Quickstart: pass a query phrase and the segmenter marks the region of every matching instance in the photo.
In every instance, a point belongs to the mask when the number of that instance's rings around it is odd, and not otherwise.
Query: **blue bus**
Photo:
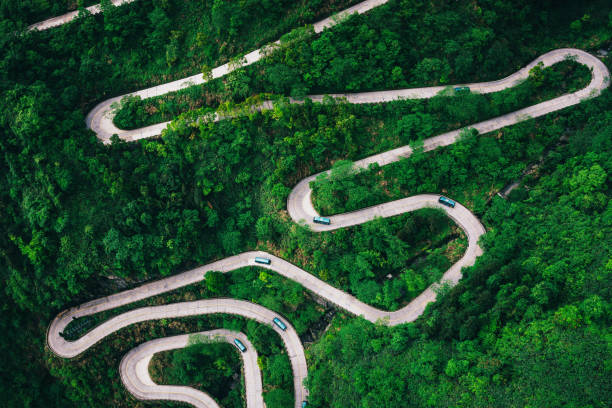
[[[271,260],[267,258],[260,257],[256,257],[255,260],[256,263],[264,264],[269,265],[271,264]]]
[[[273,320],[274,324],[280,328],[280,329],[284,331],[288,328],[287,327],[279,318],[275,317]]]
[[[455,87],[454,90],[457,93],[468,93],[470,92],[470,88],[466,86],[461,86],[459,87]]]
[[[306,408],[308,404],[307,405],[307,401],[302,401],[302,403],[301,408]]]
[[[330,219],[325,217],[316,216],[313,218],[313,222],[316,223],[320,224],[329,225],[331,224],[331,220]]]
[[[241,352],[245,352],[247,350],[244,344],[238,339],[234,339],[234,342],[237,347]]]
[[[438,202],[449,207],[454,208],[456,203],[452,200],[446,197],[442,196],[440,196]]]

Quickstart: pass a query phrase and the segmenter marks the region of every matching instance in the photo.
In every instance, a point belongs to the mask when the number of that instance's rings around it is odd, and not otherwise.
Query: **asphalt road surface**
[[[608,86],[609,71],[603,62],[596,57],[581,50],[568,48],[554,50],[542,55],[520,70],[501,80],[479,83],[460,84],[451,86],[467,86],[474,93],[491,93],[514,87],[527,78],[531,69],[540,62],[544,68],[570,58],[590,68],[592,72],[592,79],[585,88],[520,110],[469,126],[477,130],[482,134],[529,119],[538,117],[577,104],[582,100],[598,96],[601,90]],[[116,127],[113,122],[115,114],[112,106],[126,96],[138,96],[145,99],[162,95],[206,82],[201,74],[193,76],[105,100],[92,109],[86,117],[86,124],[103,143],[109,143],[114,134],[126,141],[132,141],[159,136],[171,122],[165,122],[133,130],[123,130]],[[329,96],[346,99],[349,103],[382,103],[402,99],[424,99],[433,97],[449,87],[430,87],[343,94],[330,94]],[[452,143],[463,128],[430,139],[439,146]],[[227,63],[212,70],[212,78],[218,78],[223,76],[237,68]],[[259,49],[245,55],[245,62],[241,67],[250,65],[260,60],[264,55]],[[322,101],[324,95],[311,95],[306,97],[316,102]],[[269,103],[262,108],[270,108]],[[301,101],[290,100],[300,104]]]
[[[140,308],[116,316],[99,325],[75,341],[66,341],[61,334],[71,320],[125,305],[201,281],[208,271],[230,272],[241,267],[253,265],[269,269],[300,284],[317,295],[345,310],[373,322],[379,321],[391,325],[414,321],[423,311],[428,303],[435,300],[435,288],[443,281],[454,285],[460,280],[462,268],[473,264],[482,252],[477,240],[486,231],[476,216],[459,203],[453,208],[439,205],[438,195],[428,194],[415,196],[331,217],[331,226],[314,224],[311,218],[317,214],[312,205],[310,183],[317,175],[312,175],[295,186],[288,199],[288,211],[294,221],[308,225],[313,231],[327,231],[365,223],[376,217],[389,217],[427,207],[441,208],[459,225],[468,237],[468,247],[463,257],[446,272],[440,282],[434,284],[403,308],[393,312],[377,309],[326,283],[300,268],[273,255],[258,251],[242,253],[183,273],[89,302],[60,313],[50,325],[47,338],[50,349],[60,357],[69,358],[75,357],[114,332],[138,322],[215,313],[236,314],[270,326],[281,336],[290,358],[294,379],[295,407],[299,408],[308,395],[302,381],[308,376],[304,350],[297,333],[288,320],[273,311],[249,302],[233,299],[211,299]],[[549,66],[566,58],[574,58],[591,69],[592,79],[586,88],[469,127],[485,133],[577,104],[584,99],[594,97],[609,85],[609,73],[605,65],[594,56],[578,49],[560,49],[546,53],[519,71],[499,81],[458,85],[469,86],[472,92],[491,93],[511,87],[527,77],[530,69],[538,63]],[[159,351],[186,347],[190,335],[182,335],[147,342],[130,351],[122,360],[120,370],[122,380],[129,391],[141,400],[177,400],[199,407],[217,407],[216,402],[206,394],[188,387],[157,385],[149,377],[148,364],[153,354]],[[111,104],[120,100],[122,95],[100,103],[88,114],[86,124],[107,144],[114,133],[127,141],[160,135],[167,122],[131,131],[120,130],[113,125]],[[243,334],[221,330],[199,334],[232,342],[235,337],[240,338],[249,350],[243,356],[248,407],[263,407],[261,374],[256,366],[257,353]],[[382,103],[398,99],[429,98],[443,91],[443,86],[411,89],[332,95],[352,103]],[[160,95],[204,82],[202,74],[131,93],[146,98]],[[375,162],[383,166],[410,155],[413,151],[408,145],[357,161],[354,165],[362,169]],[[424,140],[425,151],[455,143],[463,128]],[[31,26],[31,30],[45,30],[74,20],[77,13],[73,12]],[[364,1],[338,14],[362,13],[382,4],[387,0]],[[341,22],[342,18],[336,15],[313,25],[316,33]],[[246,65],[253,64],[265,55],[260,49],[245,55]],[[225,64],[213,70],[213,78],[221,77],[235,68]],[[279,330],[271,321],[278,315],[287,325],[287,331]],[[255,256],[267,257],[272,261],[270,265],[254,264]],[[100,12],[98,5],[87,8],[94,14]],[[134,0],[112,0],[117,6]],[[311,95],[312,100],[320,102],[322,95]]]
[[[141,400],[168,400],[185,402],[199,408],[220,408],[218,404],[206,393],[184,386],[158,385],[151,379],[149,371],[149,364],[154,354],[165,351],[183,348],[196,343],[226,342],[234,346],[234,339],[238,339],[247,347],[245,352],[237,351],[243,361],[247,408],[264,408],[262,378],[257,361],[257,351],[244,334],[224,329],[176,336],[157,339],[144,343],[128,352],[123,358],[120,365],[120,373],[122,380],[128,391]]]

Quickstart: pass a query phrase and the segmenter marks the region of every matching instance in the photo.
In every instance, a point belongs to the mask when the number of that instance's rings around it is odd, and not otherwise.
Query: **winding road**
[[[207,82],[200,73],[192,76],[105,100],[93,108],[86,117],[87,127],[94,131],[99,139],[108,144],[115,133],[120,138],[126,141],[132,141],[160,135],[170,122],[165,122],[133,130],[123,130],[116,127],[113,122],[115,114],[113,106],[127,96],[138,96],[145,99],[163,95]],[[356,13],[361,14],[385,3],[389,0],[366,0],[312,25],[315,33],[318,33],[343,21],[343,17]],[[236,69],[250,65],[262,59],[271,49],[280,44],[280,39],[272,43],[244,55],[242,63],[239,67],[228,62],[211,70],[211,79],[220,78]]]
[[[73,358],[116,331],[136,323],[154,320],[212,314],[232,314],[255,320],[272,328],[279,334],[284,343],[291,364],[294,377],[294,390],[296,401],[296,407],[307,398],[308,393],[302,383],[307,376],[307,366],[303,347],[296,331],[287,319],[282,318],[279,314],[264,307],[250,302],[234,299],[219,298],[139,308],[116,316],[104,322],[75,341],[67,341],[60,335],[73,318],[90,315],[175,289],[202,280],[206,271],[219,270],[214,267],[227,268],[224,272],[255,263],[250,261],[249,253],[245,253],[178,275],[104,298],[95,300],[63,312],[54,319],[49,328],[47,338],[50,349],[57,355],[64,358]],[[167,394],[166,386],[157,386],[148,381],[141,371],[137,372],[133,364],[128,365],[124,357],[121,367],[121,378],[129,391],[136,390],[135,397],[142,399],[160,399]],[[128,361],[134,363],[145,358],[147,352],[157,346],[153,345],[142,350]],[[167,347],[174,341],[176,348],[186,347],[184,338],[177,336],[163,344]],[[288,328],[284,331],[272,324],[273,317],[281,317]],[[251,398],[249,407],[263,408],[262,399]],[[252,385],[246,390],[257,388],[257,383],[262,381],[256,378],[246,378],[245,382]],[[207,404],[211,397],[207,396],[198,403],[205,407],[217,407]],[[188,398],[203,394],[199,392],[189,392]],[[178,400],[178,394],[172,394],[170,400]],[[186,395],[185,387],[182,387],[182,396]],[[158,390],[151,394],[146,393],[152,390]],[[143,383],[148,387],[140,387]]]
[[[77,356],[116,331],[138,322],[171,318],[220,313],[239,315],[272,327],[282,338],[290,360],[294,377],[295,407],[299,408],[309,394],[302,383],[308,374],[304,350],[297,333],[288,320],[275,312],[253,303],[234,299],[210,299],[140,308],[123,313],[104,322],[75,341],[67,341],[61,335],[66,326],[75,318],[91,315],[174,290],[203,280],[208,271],[229,272],[247,266],[257,266],[269,269],[300,284],[309,291],[345,310],[373,322],[395,325],[413,321],[422,314],[427,304],[435,300],[437,282],[404,307],[392,312],[377,309],[330,285],[298,267],[274,255],[259,251],[252,251],[223,259],[183,273],[89,302],[62,312],[50,324],[47,337],[49,347],[58,356],[68,358]],[[362,224],[376,217],[390,217],[427,207],[441,208],[468,236],[468,246],[464,256],[447,270],[440,281],[455,284],[461,279],[461,268],[473,265],[482,251],[477,242],[485,230],[479,219],[459,203],[453,208],[439,205],[437,195],[427,194],[410,197],[331,217],[331,225],[314,224],[311,218],[317,214],[312,204],[310,183],[318,175],[313,175],[298,183],[290,193],[287,205],[289,214],[295,222],[307,225],[314,231],[327,231]],[[483,93],[496,92],[513,86],[527,77],[531,68],[538,63],[548,66],[567,58],[574,58],[591,69],[592,79],[586,88],[469,127],[484,133],[515,124],[530,117],[538,117],[576,104],[584,99],[596,96],[610,84],[608,68],[594,56],[578,49],[559,49],[544,54],[522,69],[506,78],[497,81],[460,85],[470,87],[472,91]],[[185,402],[198,407],[217,408],[216,402],[206,394],[188,387],[156,385],[149,376],[148,364],[153,354],[160,351],[185,347],[190,340],[187,334],[147,342],[132,350],[123,358],[120,368],[121,378],[127,389],[137,398],[145,400],[173,400]],[[113,126],[111,105],[124,96],[103,101],[88,114],[86,124],[106,144],[114,134],[127,141],[160,135],[167,122],[131,131],[120,130]],[[252,363],[257,360],[255,351],[244,335],[221,330],[199,334],[205,337],[219,336],[224,342],[239,336],[247,346],[248,352],[243,356],[248,407],[264,408],[260,371]],[[403,98],[430,98],[442,91],[443,87],[422,88],[334,95],[351,103],[381,103]],[[201,74],[132,93],[143,98],[156,96],[204,82]],[[383,166],[409,156],[413,151],[408,145],[357,161],[355,167],[365,168],[373,162]],[[455,143],[463,128],[424,140],[424,147],[426,151]],[[71,13],[34,25],[32,29],[42,30],[66,23],[75,17]],[[339,14],[362,13],[386,2],[386,0],[374,0],[361,3]],[[315,24],[314,29],[318,33],[342,20],[334,16]],[[245,56],[247,66],[262,58],[266,52],[255,50]],[[213,78],[221,77],[234,69],[227,64],[213,69]],[[279,330],[271,321],[278,315],[287,325],[287,331]],[[271,265],[255,264],[255,257],[270,258]],[[322,95],[308,96],[314,101],[321,101]],[[128,3],[134,0],[114,0],[116,4]]]
[[[144,343],[128,352],[121,361],[120,368],[120,375],[128,391],[141,400],[171,400],[184,402],[199,408],[220,407],[209,395],[190,387],[180,386],[158,385],[151,379],[149,371],[149,364],[154,354],[161,352],[187,347],[189,345],[199,343],[226,342],[234,345],[234,339],[239,339],[246,347],[246,351],[240,354],[244,368],[247,407],[264,407],[261,373],[257,361],[258,357],[257,352],[244,333],[222,329],[210,331],[176,336],[157,339]]]

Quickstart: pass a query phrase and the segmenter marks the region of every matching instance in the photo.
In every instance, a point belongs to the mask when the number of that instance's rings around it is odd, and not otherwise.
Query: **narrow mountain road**
[[[170,122],[161,123],[133,130],[123,130],[116,127],[113,122],[115,114],[112,106],[127,96],[138,96],[145,99],[163,95],[193,86],[202,84],[206,82],[201,73],[185,78],[105,100],[93,108],[86,117],[86,125],[105,143],[110,143],[110,139],[115,133],[123,140],[130,141],[159,136]],[[342,22],[344,17],[355,13],[362,14],[385,3],[389,0],[367,0],[313,24],[314,33],[319,33],[328,28]],[[280,44],[280,39],[272,43],[244,55],[243,63],[238,66],[227,63],[213,69],[211,73],[211,79],[220,78],[238,68],[248,66],[262,59],[270,48]]]
[[[503,79],[488,82],[461,84],[452,86],[468,86],[472,92],[483,93],[492,93],[513,87],[528,77],[530,70],[541,62],[545,68],[570,57],[590,68],[592,72],[592,79],[588,86],[574,93],[565,95],[471,126],[484,133],[517,123],[528,118],[535,118],[576,104],[586,98],[597,96],[608,84],[610,74],[604,63],[596,57],[582,50],[568,48],[553,50],[539,57],[520,70]],[[207,82],[201,73],[192,76],[105,100],[92,109],[86,117],[86,125],[105,143],[110,143],[110,139],[115,133],[123,140],[130,141],[159,136],[170,122],[165,122],[133,130],[121,130],[113,124],[114,113],[112,106],[127,96],[138,96],[145,99],[163,95]],[[424,99],[432,97],[449,87],[429,87],[330,95],[337,98],[344,98],[351,103],[380,103],[393,101],[399,99]],[[387,2],[389,0],[367,0],[314,24],[314,32],[319,33],[342,22],[344,17],[354,13],[364,13]],[[227,63],[212,69],[212,78],[219,78],[238,68],[250,65],[265,57],[265,50],[280,44],[278,41],[246,54],[242,65],[236,66]],[[69,22],[76,16],[76,11],[62,16],[35,24],[29,28],[39,30],[51,28]],[[459,134],[460,130],[440,136],[436,140],[450,140],[453,133]],[[311,95],[306,98],[320,103],[324,95]],[[135,0],[112,0],[117,7]],[[98,4],[88,8],[94,14],[101,12]]]
[[[47,337],[49,348],[60,357],[71,358],[81,354],[106,337],[121,329],[138,322],[199,315],[224,313],[239,315],[270,326],[281,336],[290,359],[294,378],[295,407],[300,408],[308,394],[303,384],[307,371],[304,350],[297,333],[288,321],[280,316],[287,326],[286,332],[271,324],[277,313],[256,304],[236,299],[211,299],[140,308],[120,314],[102,323],[75,341],[66,341],[61,333],[73,319],[109,310],[202,281],[208,271],[229,272],[247,266],[257,266],[269,269],[300,284],[317,295],[345,310],[373,322],[395,325],[413,321],[422,314],[427,304],[436,299],[435,288],[443,281],[454,285],[461,279],[461,268],[473,265],[482,251],[477,242],[485,231],[478,218],[458,202],[454,209],[438,204],[438,195],[428,194],[415,196],[331,217],[331,225],[313,224],[312,217],[317,215],[312,204],[310,182],[316,179],[315,174],[298,183],[289,195],[287,206],[291,218],[296,222],[305,224],[315,231],[327,231],[362,224],[378,216],[389,217],[427,207],[440,208],[459,225],[468,237],[468,247],[463,257],[446,271],[439,283],[434,284],[403,308],[392,312],[377,309],[324,282],[302,269],[278,257],[259,251],[247,252],[220,260],[177,275],[142,285],[136,288],[88,302],[60,313],[50,325]],[[567,58],[574,58],[591,69],[592,77],[588,87],[469,127],[484,133],[515,124],[530,117],[537,117],[572,106],[587,98],[595,97],[609,85],[609,71],[601,61],[584,51],[573,49],[560,49],[546,53],[516,73],[498,81],[461,85],[470,87],[472,91],[484,93],[496,92],[513,86],[527,77],[530,69],[538,63],[548,66]],[[218,407],[207,394],[187,387],[155,385],[148,374],[148,363],[155,352],[183,347],[187,344],[188,335],[150,341],[129,352],[121,362],[121,377],[128,390],[139,399],[148,400],[163,399],[181,401],[199,407]],[[167,122],[131,131],[118,130],[112,123],[113,113],[110,105],[124,97],[119,96],[100,103],[88,114],[86,124],[106,144],[114,134],[127,141],[160,135]],[[381,103],[403,98],[429,98],[442,91],[442,87],[423,88],[335,95],[352,103]],[[253,367],[247,368],[256,354],[247,353],[244,357],[248,407],[263,406],[261,395],[261,374]],[[157,96],[204,82],[202,74],[131,93],[145,98]],[[383,166],[410,155],[413,151],[408,145],[354,162],[356,167],[364,168],[375,162]],[[456,142],[463,128],[424,140],[425,151]],[[35,25],[31,29],[43,30],[71,21],[76,14],[70,13]],[[362,13],[382,4],[387,0],[372,0],[363,2],[338,14]],[[316,33],[341,22],[342,18],[334,16],[313,25]],[[260,49],[245,55],[246,65],[252,64],[264,56]],[[226,64],[213,69],[213,78],[221,77],[235,68]],[[255,264],[255,257],[270,258],[271,265]],[[245,337],[241,337],[249,350],[255,350]],[[113,0],[117,6],[134,0]],[[311,100],[321,101],[322,95],[312,95]],[[93,6],[92,13],[101,11]]]
[[[544,68],[567,59],[574,59],[592,70],[592,80],[585,88],[505,115],[469,126],[485,133],[531,118],[535,118],[577,104],[584,99],[598,95],[601,90],[607,86],[608,70],[604,63],[593,55],[578,49],[557,49],[542,55],[520,70],[503,79],[489,82],[462,84],[453,86],[468,86],[471,91],[484,94],[498,92],[515,86],[528,77],[530,69],[541,63]],[[115,112],[112,106],[127,96],[138,96],[145,99],[162,95],[206,82],[201,74],[106,100],[97,105],[86,117],[86,125],[96,133],[97,137],[105,143],[109,143],[114,134],[126,141],[133,141],[158,136],[172,122],[165,122],[133,130],[123,130],[116,127],[113,122]],[[350,103],[360,104],[365,103],[382,103],[402,99],[426,99],[435,96],[449,87],[429,87],[345,94],[329,94],[329,96],[346,99]],[[212,70],[212,78],[219,78],[238,68],[225,64]],[[245,63],[241,67],[250,65],[260,60],[264,54],[257,50],[245,55]],[[435,140],[441,141],[445,139],[452,142],[461,129],[440,136]],[[306,97],[320,103],[325,95],[310,95]],[[272,104],[268,104],[263,108],[270,108]],[[300,104],[301,101],[290,100]]]
[[[32,30],[42,31],[57,27],[69,23],[77,17],[80,11],[76,10],[66,14],[48,19],[29,26],[29,29]],[[95,15],[101,13],[102,11],[100,4],[98,4],[85,8],[88,12]],[[111,3],[115,6],[119,6],[130,3],[134,2],[136,0],[111,0]]]
[[[308,393],[303,384],[307,374],[307,366],[303,347],[296,331],[289,321],[277,313],[257,304],[236,299],[218,298],[139,308],[116,316],[99,325],[75,341],[66,341],[61,334],[72,318],[90,315],[99,311],[112,309],[120,305],[132,303],[136,298],[145,298],[171,290],[193,280],[195,274],[201,281],[205,275],[199,271],[202,267],[171,278],[165,279],[105,298],[99,299],[68,310],[58,315],[49,328],[47,339],[50,349],[57,355],[64,358],[73,358],[116,331],[136,323],[155,320],[211,314],[227,314],[236,315],[255,320],[270,327],[278,333],[283,341],[291,364],[294,378],[294,390],[297,408],[301,405],[301,401],[306,400]],[[134,396],[140,399],[157,399],[161,396],[168,396],[167,388],[150,383],[142,373],[144,363],[141,362],[137,372],[136,365],[137,361],[143,361],[150,350],[154,350],[155,344],[151,348],[146,347],[128,360],[122,361],[121,377],[128,390],[135,390]],[[249,264],[247,253],[233,258],[235,265]],[[271,322],[278,316],[287,326],[286,330],[281,330]],[[180,395],[186,398],[193,398],[201,394],[197,392],[186,391],[183,387]],[[175,344],[177,348],[184,347],[183,338],[177,337],[165,345]],[[206,396],[198,402],[203,406],[210,403],[210,397]],[[249,378],[245,381],[252,384],[251,389],[256,388],[256,378]],[[224,265],[223,261],[209,265]],[[186,402],[177,396],[176,400]],[[172,279],[180,276],[185,279]],[[143,389],[142,384],[148,385]],[[226,267],[231,264],[225,263]]]
[[[234,299],[214,299],[139,308],[116,316],[102,323],[75,341],[66,341],[61,334],[73,319],[88,316],[171,291],[204,280],[208,271],[229,272],[247,266],[257,266],[269,269],[300,284],[324,299],[356,315],[360,315],[372,322],[381,321],[386,324],[395,325],[416,320],[428,303],[435,300],[435,283],[403,308],[392,312],[377,309],[360,301],[355,297],[332,286],[300,268],[280,258],[262,251],[252,251],[223,259],[177,275],[143,285],[136,288],[91,301],[60,313],[50,325],[47,337],[49,348],[60,357],[69,358],[77,356],[116,331],[138,322],[199,315],[224,313],[237,315],[256,320],[271,327],[281,335],[288,353],[294,378],[294,389],[297,408],[309,395],[302,382],[308,376],[304,351],[297,333],[287,320],[281,317],[288,327],[284,332],[271,323],[278,313],[252,303]],[[426,207],[437,207],[447,212],[468,235],[468,248],[463,257],[446,272],[441,280],[455,285],[461,277],[461,268],[473,264],[482,251],[476,242],[485,231],[479,220],[459,203],[453,208],[441,206],[436,195],[420,195],[392,202],[336,217],[338,225],[326,226],[325,229],[335,229],[366,222],[377,216],[388,217]],[[131,370],[121,377],[131,391],[130,384],[140,383]],[[256,256],[271,259],[271,265],[255,264]],[[151,394],[151,400],[162,394]],[[134,394],[140,399],[143,394]],[[165,389],[160,389],[158,393],[163,393]],[[206,404],[204,398],[201,403]]]
[[[225,342],[234,345],[234,339],[239,339],[246,347],[246,351],[242,352],[238,351],[243,361],[247,408],[264,408],[262,379],[261,372],[257,363],[258,355],[256,350],[243,333],[222,329],[210,331],[176,336],[157,339],[144,343],[128,352],[121,361],[120,368],[120,375],[128,391],[140,400],[168,400],[185,402],[199,408],[221,408],[208,394],[189,387],[172,385],[158,385],[151,379],[149,371],[149,364],[154,354],[161,352],[183,348],[189,345],[199,343]]]

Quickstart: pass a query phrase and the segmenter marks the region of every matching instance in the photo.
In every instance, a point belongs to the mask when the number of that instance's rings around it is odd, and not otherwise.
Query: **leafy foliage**
[[[314,406],[424,406],[609,406],[612,396],[609,378],[610,297],[612,289],[610,262],[612,235],[609,200],[599,201],[597,197],[610,196],[609,172],[612,165],[610,158],[610,92],[601,100],[590,102],[573,114],[556,119],[574,125],[588,118],[584,129],[571,133],[569,145],[560,145],[550,152],[537,171],[527,176],[522,186],[510,194],[509,201],[495,196],[484,212],[483,219],[492,229],[484,238],[485,251],[459,285],[441,297],[417,323],[391,328],[373,326],[357,318],[346,324],[339,321],[311,351],[312,360],[309,381]],[[518,127],[515,131],[529,133],[529,129]],[[554,120],[547,120],[548,127],[555,126]],[[580,186],[570,180],[582,180]],[[589,192],[586,200],[583,187]]]
[[[343,159],[354,160],[472,120],[487,105],[471,94],[457,99],[457,105],[438,100],[438,110],[412,109],[413,104],[358,107],[329,102],[291,106],[280,104],[273,110],[215,124],[195,124],[187,114],[174,122],[161,140],[102,146],[83,125],[85,113],[102,99],[200,72],[277,38],[281,33],[346,6],[346,2],[230,2],[140,1],[49,31],[19,35],[29,22],[64,10],[63,2],[0,1],[0,231],[0,272],[4,286],[0,344],[5,361],[0,370],[3,407],[127,406],[131,400],[117,378],[120,357],[141,340],[221,326],[249,329],[249,324],[206,320],[137,325],[100,344],[79,360],[63,361],[44,353],[46,324],[63,308],[248,249],[265,247],[298,263],[316,261],[299,259],[308,232],[294,225],[290,235],[284,206],[290,188],[302,178]],[[438,152],[418,153],[395,165],[357,176],[352,184],[375,192],[374,202],[423,191],[448,192],[480,215],[490,231],[484,241],[485,253],[458,288],[447,290],[417,323],[389,329],[338,314],[322,339],[318,338],[327,325],[323,311],[297,287],[250,269],[242,282],[210,282],[209,290],[227,290],[236,296],[250,296],[276,310],[293,310],[300,333],[308,341],[311,405],[330,407],[477,406],[610,406],[610,271],[610,92],[595,100],[488,136],[466,135],[464,142]],[[512,72],[545,51],[565,45],[593,50],[610,45],[610,2],[484,1],[427,2],[395,1],[364,16],[356,16],[324,34],[283,48],[264,64],[232,77],[231,92],[205,103],[243,97],[250,90],[264,89],[296,96],[320,90],[351,91],[495,79]],[[265,375],[267,405],[287,404],[287,366],[281,345],[264,342],[273,336],[253,325],[247,333],[274,372]],[[507,182],[523,181],[507,200],[493,197]],[[497,102],[511,108],[515,102],[506,94]],[[450,117],[437,125],[436,114]],[[571,89],[573,80],[559,86]]]
[[[199,343],[181,349],[155,354],[149,365],[153,381],[159,384],[186,385],[199,389],[211,395],[225,407],[243,407],[240,390],[235,383],[235,378],[241,379],[241,360],[233,346],[226,343]]]

